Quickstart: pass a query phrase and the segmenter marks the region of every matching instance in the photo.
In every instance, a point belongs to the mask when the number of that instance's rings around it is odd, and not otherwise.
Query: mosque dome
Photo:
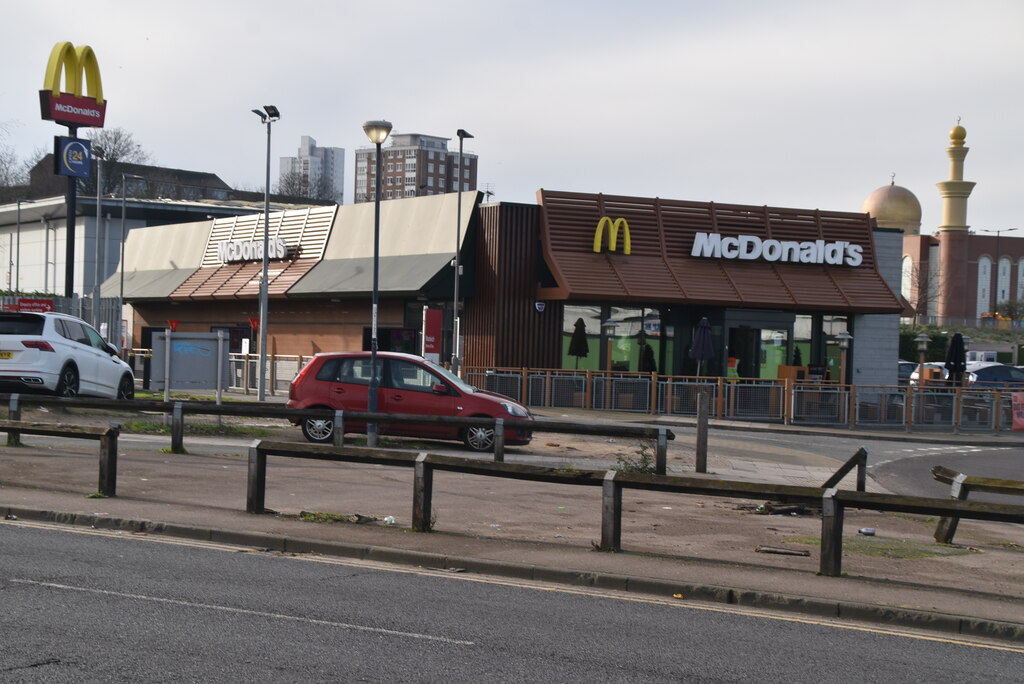
[[[862,205],[861,212],[869,213],[876,221],[879,227],[897,228],[903,229],[906,234],[918,234],[922,215],[921,204],[915,195],[910,191],[900,186],[896,186],[894,182],[889,185],[877,189],[869,195]]]
[[[950,136],[951,146],[956,147],[963,147],[966,136],[966,129],[958,124],[950,130],[949,138]]]

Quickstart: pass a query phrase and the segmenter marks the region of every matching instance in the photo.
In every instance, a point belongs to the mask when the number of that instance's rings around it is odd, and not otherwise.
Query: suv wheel
[[[334,426],[333,420],[329,419],[313,418],[307,418],[302,421],[301,427],[304,437],[309,441],[313,443],[331,443],[333,440]]]
[[[122,400],[132,400],[134,397],[134,380],[131,375],[125,374],[121,379],[118,386],[117,395],[117,399]]]
[[[77,370],[73,365],[67,364],[61,371],[59,379],[56,388],[56,395],[61,397],[72,398],[76,397],[79,392],[79,379]]]
[[[472,451],[479,452],[487,452],[493,450],[494,444],[494,429],[483,427],[468,427],[463,430],[462,435],[462,440],[467,448]]]

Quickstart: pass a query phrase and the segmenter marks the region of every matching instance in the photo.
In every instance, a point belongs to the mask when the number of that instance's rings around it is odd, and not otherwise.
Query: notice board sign
[[[167,348],[167,332],[153,334],[151,389],[164,390],[169,370],[169,389],[177,390],[217,389],[218,356],[220,357],[221,379],[220,389],[229,388],[230,370],[228,361],[229,349],[228,340],[220,333],[222,340],[218,341],[218,333],[200,333],[186,332],[170,334],[170,363],[168,368]]]
[[[54,300],[47,298],[18,298],[17,303],[17,310],[23,312],[50,312],[54,311]]]

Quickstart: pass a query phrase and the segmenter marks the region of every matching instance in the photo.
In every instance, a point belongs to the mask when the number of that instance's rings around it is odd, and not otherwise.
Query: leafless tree
[[[5,145],[0,145],[0,202],[11,202],[20,197],[26,197],[29,183],[29,170],[34,166],[48,153],[44,150],[38,148],[27,157],[21,160],[12,147]]]
[[[282,174],[277,185],[276,193],[281,195],[295,197],[306,197],[306,193],[305,180],[300,172],[294,170]]]
[[[103,155],[103,194],[110,194],[119,191],[122,164],[148,164],[151,160],[150,154],[136,141],[131,133],[122,128],[105,128],[103,129],[91,129],[83,136],[91,141],[93,148],[100,147]],[[80,180],[78,187],[80,193],[87,195],[96,195],[96,178],[94,173],[90,178]]]
[[[902,292],[914,309],[915,326],[928,318],[930,308],[942,300],[943,295],[942,288],[942,280],[938,269],[931,271],[928,263],[915,262],[910,273],[909,282],[910,290]]]

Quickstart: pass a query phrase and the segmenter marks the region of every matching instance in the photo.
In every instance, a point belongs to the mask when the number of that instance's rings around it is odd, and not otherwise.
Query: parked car
[[[898,385],[907,385],[912,374],[918,369],[918,363],[902,360],[898,360]]]
[[[130,399],[134,397],[134,377],[130,366],[119,358],[117,348],[107,343],[95,329],[80,318],[55,312],[1,312],[0,317],[0,390],[8,392],[40,392],[66,397],[85,395],[109,398]]]
[[[502,418],[506,420],[505,444],[524,445],[531,441],[532,433],[529,424],[533,419],[528,409],[508,397],[475,388],[440,366],[417,356],[393,352],[378,352],[378,365],[381,369],[378,403],[378,412],[459,417],[479,417]],[[299,409],[322,408],[360,412],[367,412],[369,383],[371,375],[371,353],[361,352],[317,353],[290,384],[288,408]],[[378,433],[462,441],[471,451],[490,451],[494,445],[494,430],[490,428],[434,425],[388,425],[381,423]],[[334,423],[333,419],[295,419],[306,439],[317,444],[333,441]],[[365,432],[365,424],[345,420],[345,431]],[[508,428],[510,422],[520,424]]]
[[[976,388],[1003,388],[1024,390],[1024,371],[1014,366],[993,362],[979,362],[967,364],[967,381],[969,386]]]
[[[932,371],[928,377],[928,382],[936,382],[941,380],[945,381],[948,377],[948,371],[945,367],[943,362],[925,362],[924,365],[925,370]],[[915,364],[914,370],[910,374],[908,382],[911,385],[917,385],[919,378],[920,364]]]

